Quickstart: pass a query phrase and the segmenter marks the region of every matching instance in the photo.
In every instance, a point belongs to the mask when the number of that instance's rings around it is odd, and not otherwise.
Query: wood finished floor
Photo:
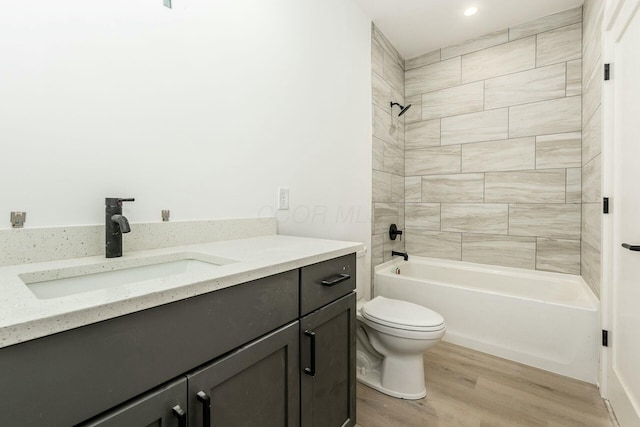
[[[450,427],[517,427],[523,426],[548,427],[612,427],[605,404],[600,397],[596,386],[451,344],[442,342],[425,353],[425,369],[427,397],[416,402],[392,398],[359,383],[357,387],[357,426],[366,427],[425,426]]]

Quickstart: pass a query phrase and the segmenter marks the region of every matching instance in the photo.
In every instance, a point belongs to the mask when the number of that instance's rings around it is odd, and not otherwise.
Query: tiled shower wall
[[[603,8],[604,2],[600,0],[586,0],[584,4],[583,59],[583,100],[582,117],[584,130],[582,152],[582,268],[581,273],[583,277],[598,296],[600,292],[601,246],[601,158],[602,132],[602,113],[601,104],[603,63],[602,58],[602,32]]]
[[[411,254],[488,264],[579,274],[581,266],[582,95],[582,8],[577,8],[483,36],[478,39],[445,48],[405,61],[405,101],[413,105],[405,116],[405,199],[406,249]],[[387,189],[389,181],[374,184],[374,196],[394,203],[376,204],[376,235],[389,223],[388,218],[401,216],[400,196]],[[380,107],[375,109],[386,121],[375,124],[386,128],[390,119]],[[392,174],[396,179],[401,175],[399,166]],[[402,147],[399,132],[395,147]],[[395,142],[388,134],[386,145]],[[386,60],[382,71],[387,75]]]
[[[372,267],[390,259],[392,250],[404,250],[404,240],[390,241],[388,234],[389,226],[395,223],[400,230],[404,230],[404,180],[405,170],[404,147],[404,117],[398,117],[399,108],[395,107],[391,112],[390,101],[404,104],[404,60],[393,46],[375,26],[372,26],[372,63],[373,159],[373,175]]]

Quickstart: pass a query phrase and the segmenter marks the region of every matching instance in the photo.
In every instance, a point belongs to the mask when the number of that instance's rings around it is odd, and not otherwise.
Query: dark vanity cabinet
[[[355,399],[356,297],[353,291],[355,284],[355,256],[349,255],[302,268],[300,277],[301,317],[300,321],[301,395],[301,427],[350,426],[355,425]]]
[[[222,426],[247,427],[258,426],[268,427],[299,426],[300,407],[299,403],[298,322],[295,322],[244,347],[188,375],[189,411],[189,426],[205,427]]]
[[[300,322],[301,358],[302,371],[301,382],[301,423],[302,427],[355,426],[355,318],[355,294],[352,293],[302,318]]]
[[[245,283],[0,349],[0,426],[93,427],[295,427],[299,426],[334,427],[355,426],[355,253],[346,256]]]
[[[83,427],[122,427],[126,426],[157,427],[182,427],[186,425],[187,417],[186,409],[187,385],[187,378],[181,378],[158,389],[148,393],[137,399],[90,421],[82,424]]]

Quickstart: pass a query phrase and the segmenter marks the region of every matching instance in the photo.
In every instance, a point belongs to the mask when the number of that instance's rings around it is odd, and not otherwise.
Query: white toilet
[[[357,306],[357,377],[358,381],[379,391],[397,398],[410,399],[419,399],[426,396],[423,360],[423,353],[430,347],[434,345],[444,336],[446,329],[444,318],[439,314],[422,306],[404,301],[396,300],[378,296],[367,302],[363,296],[365,292],[364,274],[356,274],[358,299]],[[362,269],[363,259],[358,259],[357,267]]]

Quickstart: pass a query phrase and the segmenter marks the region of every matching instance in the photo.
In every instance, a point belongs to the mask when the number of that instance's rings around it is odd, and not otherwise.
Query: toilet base
[[[424,398],[427,393],[425,388],[422,392],[414,394],[406,394],[384,388],[381,384],[381,374],[377,369],[368,371],[360,372],[363,370],[357,370],[357,381],[365,385],[378,391],[396,398],[399,398],[409,400],[416,400]]]

